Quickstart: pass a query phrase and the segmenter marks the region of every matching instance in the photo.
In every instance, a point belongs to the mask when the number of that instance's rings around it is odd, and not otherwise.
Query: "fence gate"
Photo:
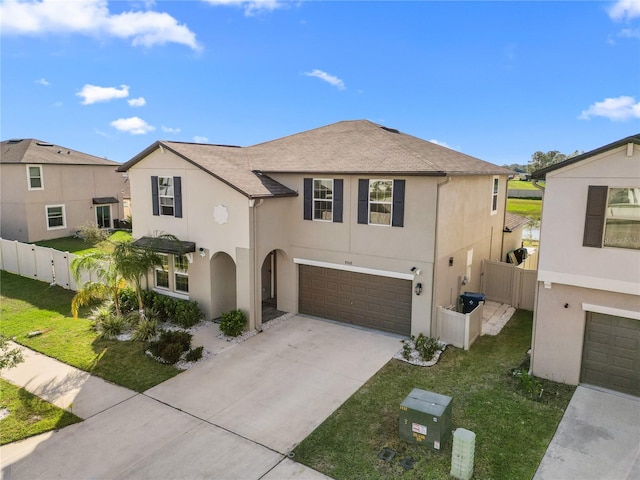
[[[537,270],[525,270],[513,264],[484,260],[483,265],[483,292],[486,296],[487,300],[508,304],[516,308],[528,310],[534,310],[535,292],[537,280]]]

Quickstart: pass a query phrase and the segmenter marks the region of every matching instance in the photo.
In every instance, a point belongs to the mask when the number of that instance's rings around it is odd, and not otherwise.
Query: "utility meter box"
[[[451,436],[451,426],[452,398],[447,396],[414,388],[400,405],[399,428],[399,437],[406,442],[425,445],[435,450],[442,450]]]

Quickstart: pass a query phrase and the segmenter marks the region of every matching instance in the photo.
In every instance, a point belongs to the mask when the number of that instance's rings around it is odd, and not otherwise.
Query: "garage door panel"
[[[300,295],[299,308],[300,312],[362,326],[406,335],[410,335],[412,290],[411,281],[346,271],[335,270],[305,265],[299,265]],[[327,308],[325,304],[330,304],[337,308]],[[330,290],[334,291],[332,295],[328,294]],[[324,281],[331,277],[331,282]]]
[[[640,395],[640,321],[631,319],[596,313],[589,313],[586,321],[581,372],[581,381],[635,395]]]

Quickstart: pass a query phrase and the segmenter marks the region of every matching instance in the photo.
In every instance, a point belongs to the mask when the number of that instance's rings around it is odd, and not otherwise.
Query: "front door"
[[[97,205],[96,208],[96,221],[99,228],[111,228],[111,205]]]

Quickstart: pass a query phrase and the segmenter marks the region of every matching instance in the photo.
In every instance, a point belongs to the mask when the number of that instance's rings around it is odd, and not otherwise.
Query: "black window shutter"
[[[404,208],[405,186],[405,180],[393,180],[393,205],[392,222],[392,226],[397,227],[403,227],[404,221]]]
[[[333,222],[342,223],[343,219],[343,179],[334,179],[333,186]]]
[[[601,248],[604,225],[607,198],[608,190],[608,186],[588,186],[588,193],[584,233],[583,242],[583,246]]]
[[[154,217],[159,215],[159,201],[158,180],[158,176],[152,176],[151,179],[152,202],[152,209]]]
[[[359,179],[358,184],[358,224],[368,224],[369,204],[368,206],[369,194],[369,179]]]
[[[181,183],[181,177],[173,177],[174,197],[174,216],[178,218],[182,218],[182,206]]]
[[[303,195],[304,201],[304,205],[303,216],[304,220],[313,220],[313,178],[304,178],[304,191]]]

